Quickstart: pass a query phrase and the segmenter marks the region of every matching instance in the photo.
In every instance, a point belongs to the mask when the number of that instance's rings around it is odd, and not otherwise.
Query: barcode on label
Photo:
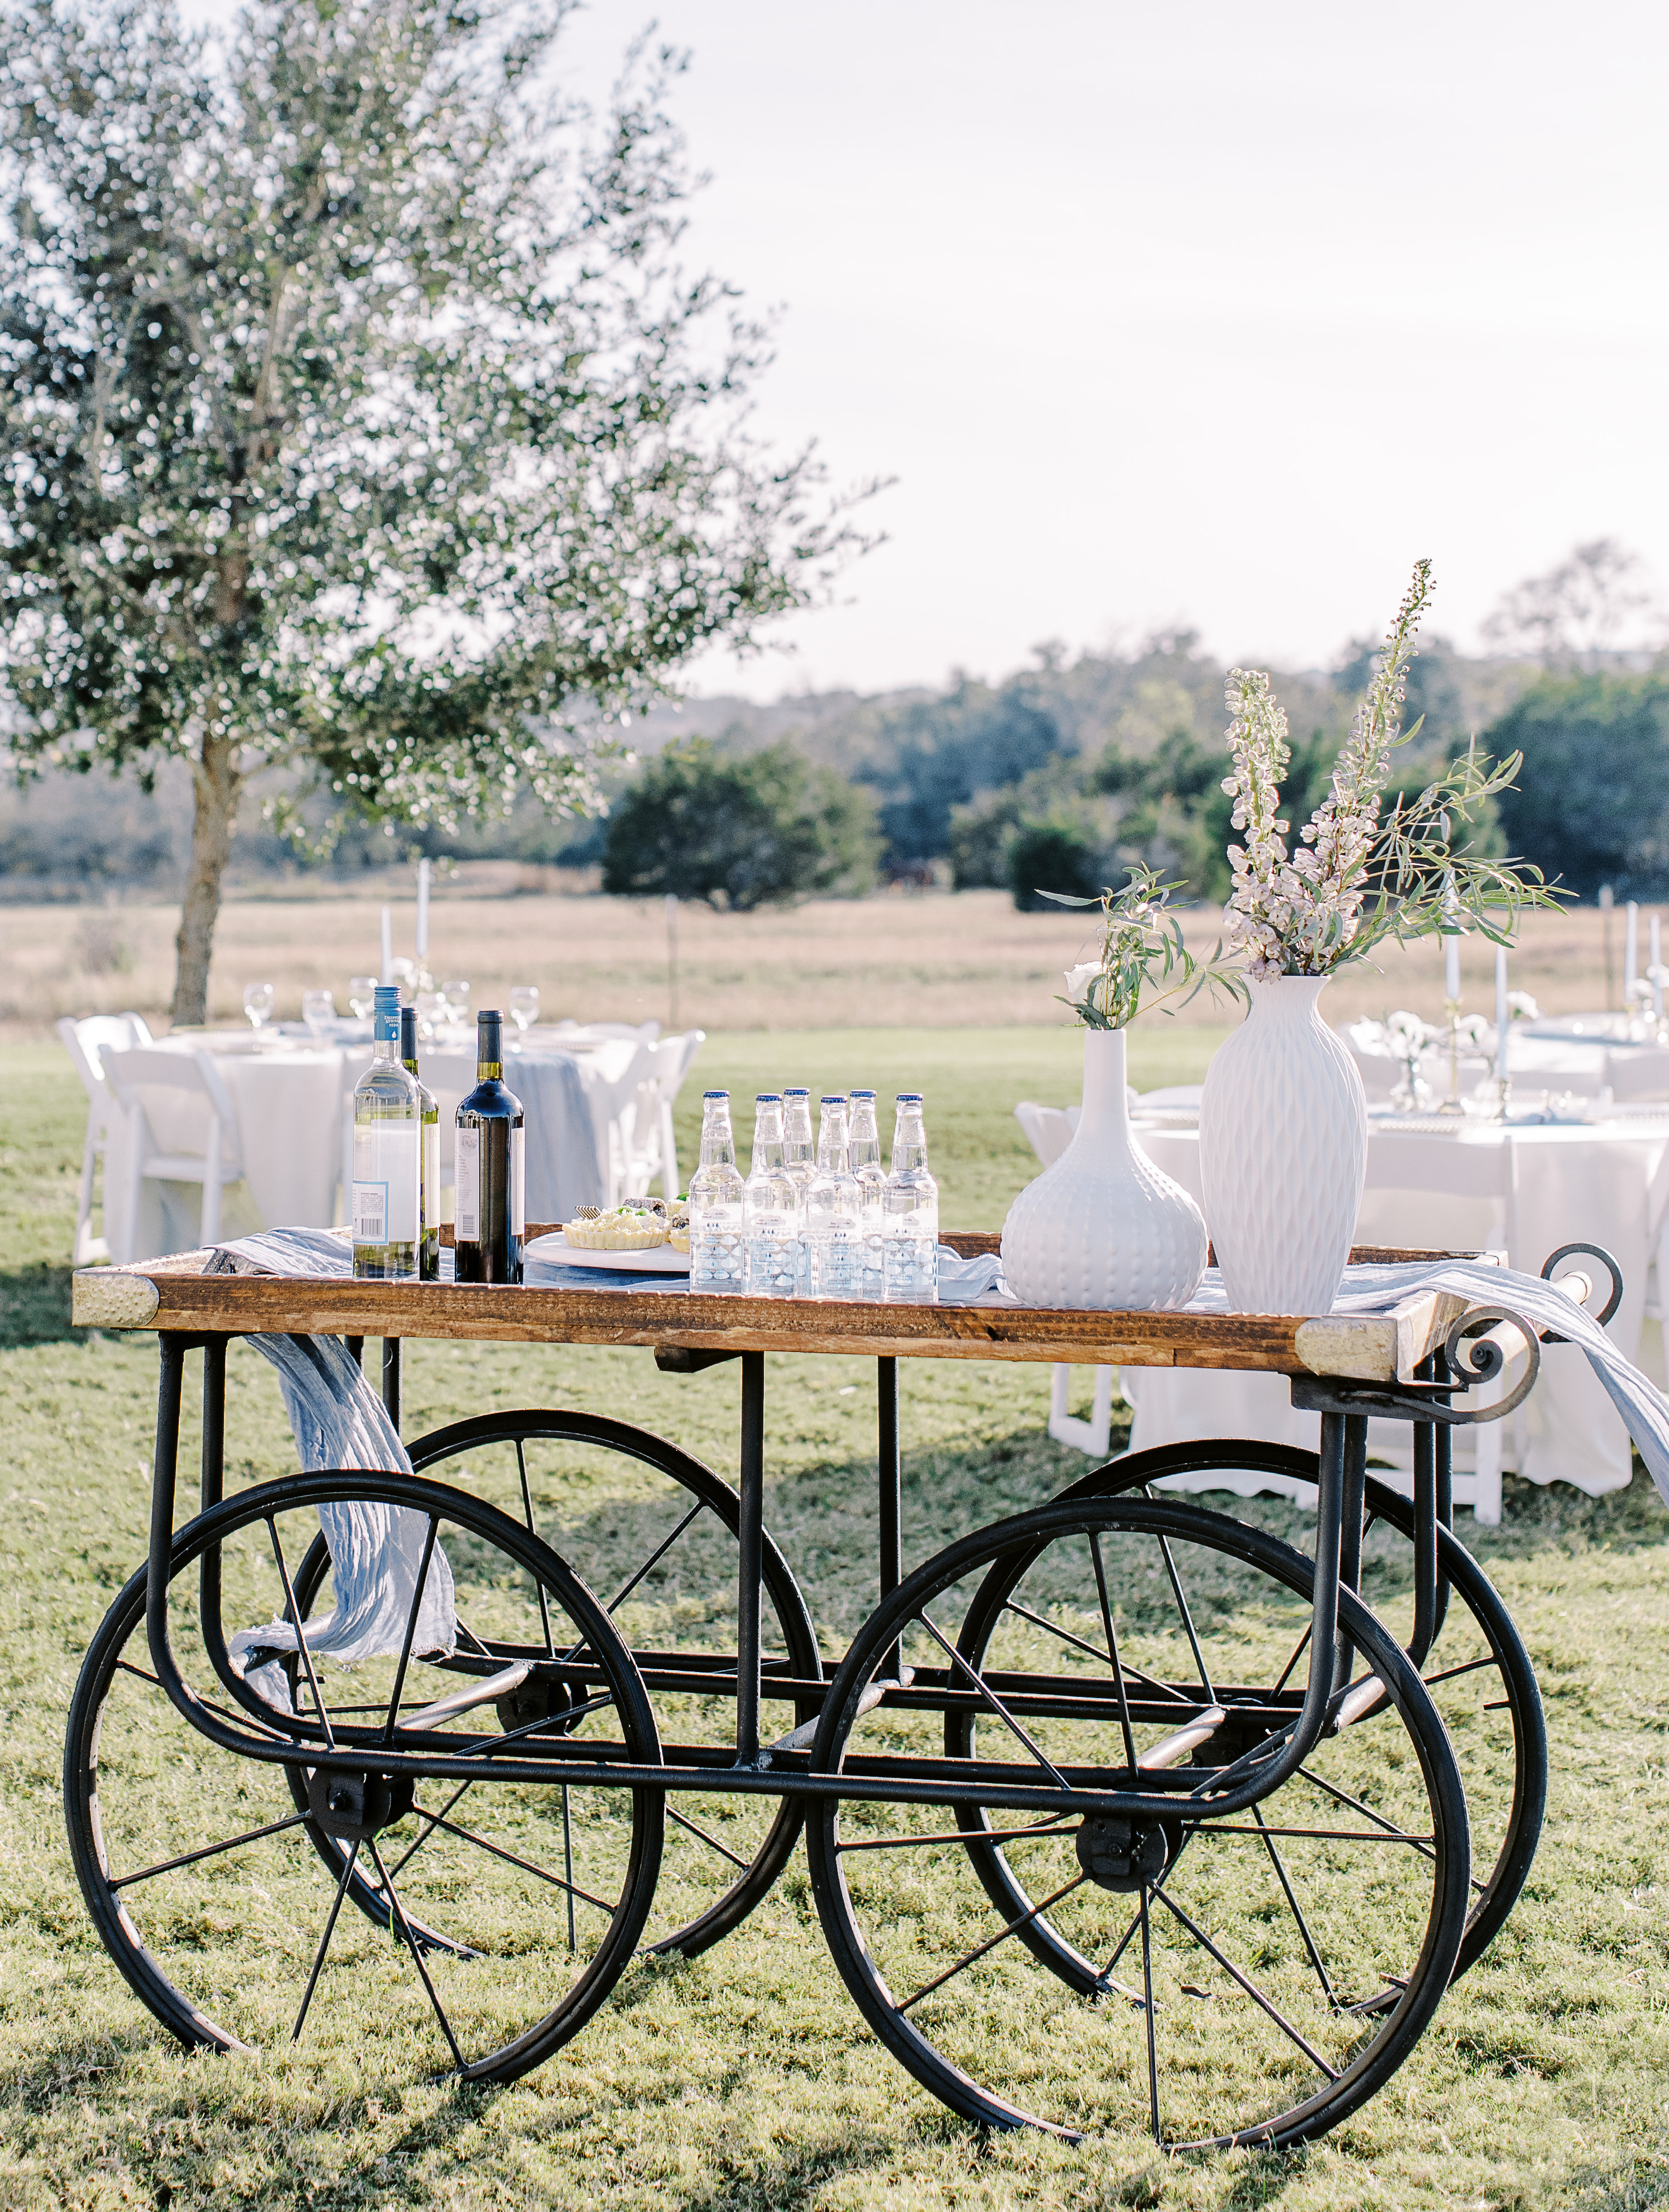
[[[480,1132],[478,1127],[458,1127],[456,1139],[456,1237],[473,1242],[480,1240]]]
[[[357,1243],[380,1247],[387,1243],[388,1187],[386,1183],[355,1182],[352,1188],[353,1241]]]

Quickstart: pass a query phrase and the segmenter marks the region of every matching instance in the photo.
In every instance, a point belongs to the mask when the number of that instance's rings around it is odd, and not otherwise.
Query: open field
[[[1003,893],[891,895],[743,915],[681,906],[677,920],[678,986],[676,1011],[670,994],[665,903],[589,896],[495,896],[444,886],[435,898],[430,950],[437,975],[470,979],[476,1006],[498,1003],[513,981],[537,984],[547,1018],[650,1019],[713,1030],[1065,1026],[1060,970],[1081,955],[1087,925],[1071,914],[1019,915]],[[0,907],[0,1037],[44,1036],[56,1017],[136,1007],[158,1025],[172,997],[177,908],[161,905]],[[211,983],[212,1018],[239,1020],[245,983],[273,980],[281,1017],[297,1018],[304,988],[329,986],[344,1009],[349,975],[377,966],[379,903],[394,904],[396,951],[410,951],[415,914],[410,871],[367,878],[360,895],[232,896],[221,915]],[[1528,918],[1512,976],[1549,1011],[1578,1011],[1605,1000],[1602,918],[1592,908]],[[1441,951],[1430,940],[1405,952],[1389,946],[1377,968],[1349,969],[1329,987],[1325,1010],[1333,1021],[1402,1006],[1435,1019],[1441,1012]],[[1493,949],[1479,939],[1462,946],[1463,989],[1470,1006],[1493,1013]],[[1208,950],[1219,929],[1215,912],[1189,916],[1187,935],[1197,951]],[[1200,998],[1179,1021],[1221,1026],[1227,1010]],[[1623,921],[1611,922],[1612,1001],[1620,991]]]
[[[770,1900],[721,1946],[687,1966],[633,1968],[591,2028],[513,2088],[470,2094],[433,2081],[431,2052],[401,2025],[398,1973],[362,1935],[363,1991],[349,1972],[300,2046],[234,2060],[184,2057],[126,1991],[89,1929],[66,1857],[58,1797],[61,1725],[82,1648],[143,1546],[155,1365],[151,1342],[70,1332],[64,1271],[82,1109],[55,1047],[0,1053],[9,1113],[0,1139],[0,1395],[11,1454],[0,1500],[4,1557],[0,1756],[0,2205],[102,2212],[115,2206],[523,2209],[814,2208],[1241,2208],[1439,2207],[1634,2212],[1669,2201],[1669,1898],[1660,1843],[1669,1808],[1669,1522],[1645,1480],[1599,1502],[1508,1482],[1505,1522],[1478,1546],[1525,1632],[1548,1702],[1554,1772],[1548,1826],[1526,1896],[1496,1948],[1454,1992],[1392,2087],[1334,2136],[1296,2154],[1163,2159],[1133,2135],[1068,2145],[1032,2134],[981,2140],[932,2101],[871,2042],[825,1954],[798,1857]],[[768,1391],[768,1522],[810,1588],[820,1634],[836,1647],[871,1603],[873,1466],[868,1373],[861,1361],[772,1360]],[[1059,1487],[1084,1464],[1043,1435],[1047,1374],[993,1364],[911,1363],[903,1385],[907,1561]],[[714,1465],[734,1464],[733,1371],[665,1378],[642,1352],[426,1346],[410,1358],[407,1423],[412,1431],[494,1407],[558,1402],[621,1415],[680,1438]],[[956,1219],[995,1218],[1024,1169],[1008,1115],[1019,1061],[938,1108],[938,1153]],[[782,1078],[785,1053],[815,1082],[819,1049],[871,1073],[926,1064],[930,1098],[974,1040],[715,1035],[709,1059],[742,1091]],[[270,1371],[242,1350],[229,1363],[232,1488],[294,1464]],[[561,1523],[631,1510],[630,1486],[550,1504]],[[236,1959],[240,1875],[201,1941]],[[1038,1076],[1069,1083],[1074,1041],[1038,1035]],[[1247,1512],[1303,1541],[1303,1518],[1271,1503]],[[1391,1562],[1375,1557],[1375,1594],[1395,1598]],[[689,1594],[723,1624],[725,1589]]]

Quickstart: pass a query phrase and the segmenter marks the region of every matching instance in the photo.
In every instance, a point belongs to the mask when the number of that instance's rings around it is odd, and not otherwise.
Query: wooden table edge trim
[[[204,1276],[207,1250],[145,1263],[76,1272],[72,1283],[73,1324],[111,1330],[173,1329],[196,1334],[312,1333],[730,1351],[769,1350],[874,1357],[956,1358],[1098,1365],[1180,1367],[1326,1375],[1370,1382],[1404,1381],[1465,1310],[1466,1301],[1447,1291],[1416,1291],[1389,1315],[1311,1316],[1099,1312],[968,1306],[892,1307],[882,1328],[874,1306],[830,1301],[814,1309],[802,1303],[653,1291],[654,1307],[622,1313],[623,1291],[370,1283],[270,1276]]]

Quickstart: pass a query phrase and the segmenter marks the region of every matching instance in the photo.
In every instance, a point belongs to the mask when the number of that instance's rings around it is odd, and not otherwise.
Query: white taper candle
[[[1504,1083],[1508,1079],[1509,1020],[1507,955],[1504,948],[1497,946],[1495,957],[1496,1045],[1496,1073],[1498,1080]]]
[[[393,961],[391,908],[385,904],[381,908],[380,927],[380,959],[379,979],[385,985],[393,981]]]
[[[1661,959],[1660,916],[1655,909],[1649,917],[1650,971],[1654,1018],[1660,1020],[1663,1014],[1664,998]]]
[[[1630,900],[1625,908],[1625,937],[1623,973],[1623,991],[1625,1007],[1632,1007],[1638,967],[1638,924],[1639,910],[1637,902]]]
[[[1459,1001],[1460,994],[1459,941],[1458,934],[1448,934],[1445,939],[1445,998],[1452,1004]]]
[[[417,872],[417,904],[416,933],[416,956],[420,963],[425,960],[428,948],[429,896],[431,863],[428,858],[419,860]]]

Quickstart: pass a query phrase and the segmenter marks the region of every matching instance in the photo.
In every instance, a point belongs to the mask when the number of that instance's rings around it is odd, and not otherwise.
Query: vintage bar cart
[[[804,1837],[815,1911],[847,1989],[887,2048],[946,2105],[983,2124],[1149,2130],[1161,2142],[1291,2142],[1331,2128],[1383,2085],[1514,1905],[1533,1855],[1545,1792],[1546,1749],[1533,1672],[1499,1597],[1448,1527],[1448,1428],[1509,1411],[1535,1380],[1535,1332],[1509,1312],[1427,1289],[1372,1318],[1099,1313],[719,1298],[656,1287],[504,1288],[213,1274],[202,1254],[76,1277],[77,1322],[159,1334],[161,1371],[149,1553],[111,1607],[87,1656],[70,1712],[64,1783],[73,1856],[100,1936],[140,1999],[185,2044],[235,2049],[296,2036],[332,2002],[366,2005],[468,2080],[507,2081],[539,2063],[589,2021],[636,1954],[701,1952],[755,1910]],[[671,1372],[739,1362],[742,1441],[735,1488],[676,1445],[626,1422],[558,1410],[482,1414],[409,1443],[413,1474],[328,1469],[225,1493],[226,1353],[232,1338],[276,1334],[385,1340],[384,1392],[397,1421],[403,1339],[646,1346]],[[1322,1424],[1320,1457],[1230,1440],[1112,1462],[1050,1502],[996,1519],[904,1576],[900,1553],[898,1360],[909,1358],[1250,1368],[1281,1373]],[[764,1526],[764,1358],[770,1351],[873,1357],[879,1377],[879,1601],[841,1656],[826,1657],[800,1584]],[[458,1627],[451,1650],[423,1649],[416,1599],[386,1654],[349,1668],[249,1637],[252,1623],[319,1621],[336,1601],[332,1550],[403,1510],[422,1547],[420,1594],[449,1576]],[[1314,1556],[1152,1483],[1168,1474],[1232,1466],[1296,1474],[1318,1484]],[[177,1472],[186,1360],[202,1367],[201,1510],[177,1527]],[[1369,1417],[1415,1424],[1411,1499],[1367,1475]],[[1466,1392],[1522,1350],[1526,1370],[1510,1397],[1469,1409]],[[809,1583],[854,1566],[838,1528]],[[1591,1304],[1598,1271],[1571,1267],[1556,1254],[1571,1295]],[[1364,1557],[1384,1589],[1381,1611],[1362,1599]]]

